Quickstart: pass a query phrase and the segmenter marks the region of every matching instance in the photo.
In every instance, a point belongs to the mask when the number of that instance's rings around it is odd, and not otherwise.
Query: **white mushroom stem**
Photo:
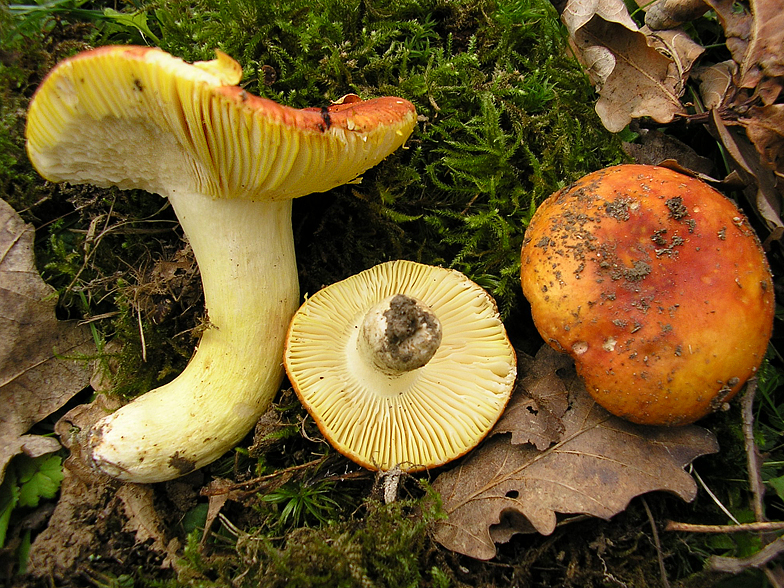
[[[397,294],[381,301],[368,311],[363,321],[357,343],[359,354],[381,371],[390,376],[400,375],[419,368],[427,364],[439,348],[442,337],[442,329],[438,318],[425,303],[404,294]]]
[[[26,132],[29,159],[47,180],[146,190],[169,198],[192,246],[201,271],[210,325],[190,363],[176,380],[135,400],[84,434],[91,463],[112,476],[137,483],[168,480],[207,464],[235,445],[247,433],[270,402],[282,378],[282,353],[286,329],[299,301],[291,225],[290,199],[331,189],[352,180],[402,146],[417,122],[414,105],[398,97],[380,97],[363,102],[356,97],[326,108],[293,109],[247,93],[239,84],[242,74],[240,64],[220,52],[215,60],[190,65],[156,48],[132,47],[103,47],[69,58],[53,69],[39,87],[29,109]]]
[[[103,419],[92,430],[89,445],[91,459],[99,469],[118,479],[146,483],[172,479],[211,462],[238,443],[270,403],[282,380],[282,350],[288,324],[298,305],[299,295],[291,225],[291,201],[254,202],[239,200],[218,200],[199,194],[180,194],[168,196],[199,264],[209,322],[195,354],[183,372],[173,381],[144,395]]]

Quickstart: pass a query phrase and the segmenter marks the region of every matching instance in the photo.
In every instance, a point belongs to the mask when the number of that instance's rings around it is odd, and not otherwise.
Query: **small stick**
[[[753,405],[757,387],[757,378],[752,378],[747,382],[746,391],[741,399],[742,417],[742,426],[745,448],[747,456],[749,485],[753,496],[752,505],[756,521],[766,521],[763,501],[765,490],[761,475],[761,461],[758,449],[754,439],[754,424]]]
[[[231,484],[225,487],[218,489],[207,489],[202,495],[211,496],[237,491],[243,492],[243,490],[252,494],[254,492],[253,487],[269,480],[304,469],[315,466],[324,461],[324,457],[305,463],[296,465],[265,475],[261,476],[245,481]]]
[[[664,529],[666,531],[674,531],[698,533],[723,534],[742,532],[770,532],[784,530],[784,522],[769,522],[765,521],[749,523],[743,523],[735,525],[714,525],[694,524],[672,521],[668,521]]]
[[[652,530],[654,545],[656,549],[662,584],[665,588],[670,588],[666,570],[657,528],[655,520],[648,504],[644,497],[641,497],[641,500],[648,517]]]
[[[720,556],[711,556],[708,560],[708,567],[713,570],[726,573],[737,574],[742,572],[752,567],[759,568],[765,565],[779,556],[784,552],[784,538],[780,537],[766,546],[752,556],[745,558],[736,558]]]

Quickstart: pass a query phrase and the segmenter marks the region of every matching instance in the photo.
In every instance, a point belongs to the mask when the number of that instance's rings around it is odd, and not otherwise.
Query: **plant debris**
[[[696,496],[697,484],[683,469],[698,456],[718,452],[718,444],[712,433],[700,427],[661,428],[637,426],[612,416],[593,402],[570,364],[571,360],[545,346],[537,353],[535,370],[546,380],[553,381],[552,375],[557,374],[564,384],[555,383],[553,388],[568,399],[568,406],[560,419],[564,429],[544,451],[529,444],[515,444],[515,436],[497,435],[467,458],[460,466],[439,476],[432,487],[441,494],[447,518],[436,525],[435,539],[449,549],[480,559],[490,559],[496,555],[495,543],[507,542],[516,533],[538,532],[547,535],[553,532],[557,523],[556,513],[585,514],[608,519],[625,509],[632,498],[649,491],[666,490],[689,502]],[[532,396],[522,386],[512,399],[510,408],[499,424],[502,431],[513,430],[516,424],[525,431],[530,423],[511,419],[519,403],[531,406]],[[552,411],[542,411],[546,421],[552,418]],[[525,384],[536,390],[536,380]],[[539,398],[545,395],[537,389]]]
[[[86,359],[95,354],[95,344],[89,329],[72,321],[59,321],[55,314],[56,298],[54,288],[44,283],[36,269],[33,249],[34,229],[25,223],[8,204],[0,199],[0,334],[0,405],[4,406],[0,420],[0,481],[10,458],[22,452],[32,457],[59,450],[60,445],[54,437],[28,434],[31,427],[63,406],[76,394],[87,386],[92,372]]]
[[[784,197],[784,54],[784,17],[779,0],[707,0],[639,2],[646,25],[638,25],[622,0],[569,0],[560,16],[568,30],[573,48],[597,89],[596,110],[608,131],[619,132],[633,121],[649,118],[662,125],[681,121],[706,125],[730,155],[732,166],[743,182],[746,195],[770,233],[762,238],[767,242],[784,236],[781,208]],[[694,67],[705,49],[689,35],[690,21],[701,18],[709,8],[713,10],[723,30],[731,59],[717,62],[705,61]],[[687,92],[687,85],[692,77],[697,84],[693,92]]]

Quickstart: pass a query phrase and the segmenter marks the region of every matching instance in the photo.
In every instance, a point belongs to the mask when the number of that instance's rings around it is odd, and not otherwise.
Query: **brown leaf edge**
[[[648,492],[664,490],[691,502],[696,495],[697,485],[683,469],[697,457],[718,451],[718,441],[710,431],[693,425],[679,428],[647,427],[632,424],[612,416],[594,403],[575,375],[568,378],[569,408],[563,418],[565,429],[562,439],[541,452],[531,444],[513,445],[508,435],[494,435],[457,467],[438,476],[433,487],[441,496],[447,517],[434,527],[434,540],[451,550],[483,561],[496,556],[495,542],[507,542],[514,534],[536,532],[546,535],[552,534],[557,522],[557,514],[584,514],[608,520],[625,509],[632,498]]]

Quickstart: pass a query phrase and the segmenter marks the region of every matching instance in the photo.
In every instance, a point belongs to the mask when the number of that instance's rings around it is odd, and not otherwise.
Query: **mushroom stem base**
[[[234,446],[245,436],[271,402],[283,378],[282,355],[287,326],[300,301],[291,226],[291,201],[259,202],[217,200],[198,194],[178,194],[169,197],[197,259],[201,273],[209,324],[191,361],[175,380],[143,395],[97,423],[88,433],[88,451],[93,464],[105,473],[122,480],[147,483],[173,479],[212,462]]]

